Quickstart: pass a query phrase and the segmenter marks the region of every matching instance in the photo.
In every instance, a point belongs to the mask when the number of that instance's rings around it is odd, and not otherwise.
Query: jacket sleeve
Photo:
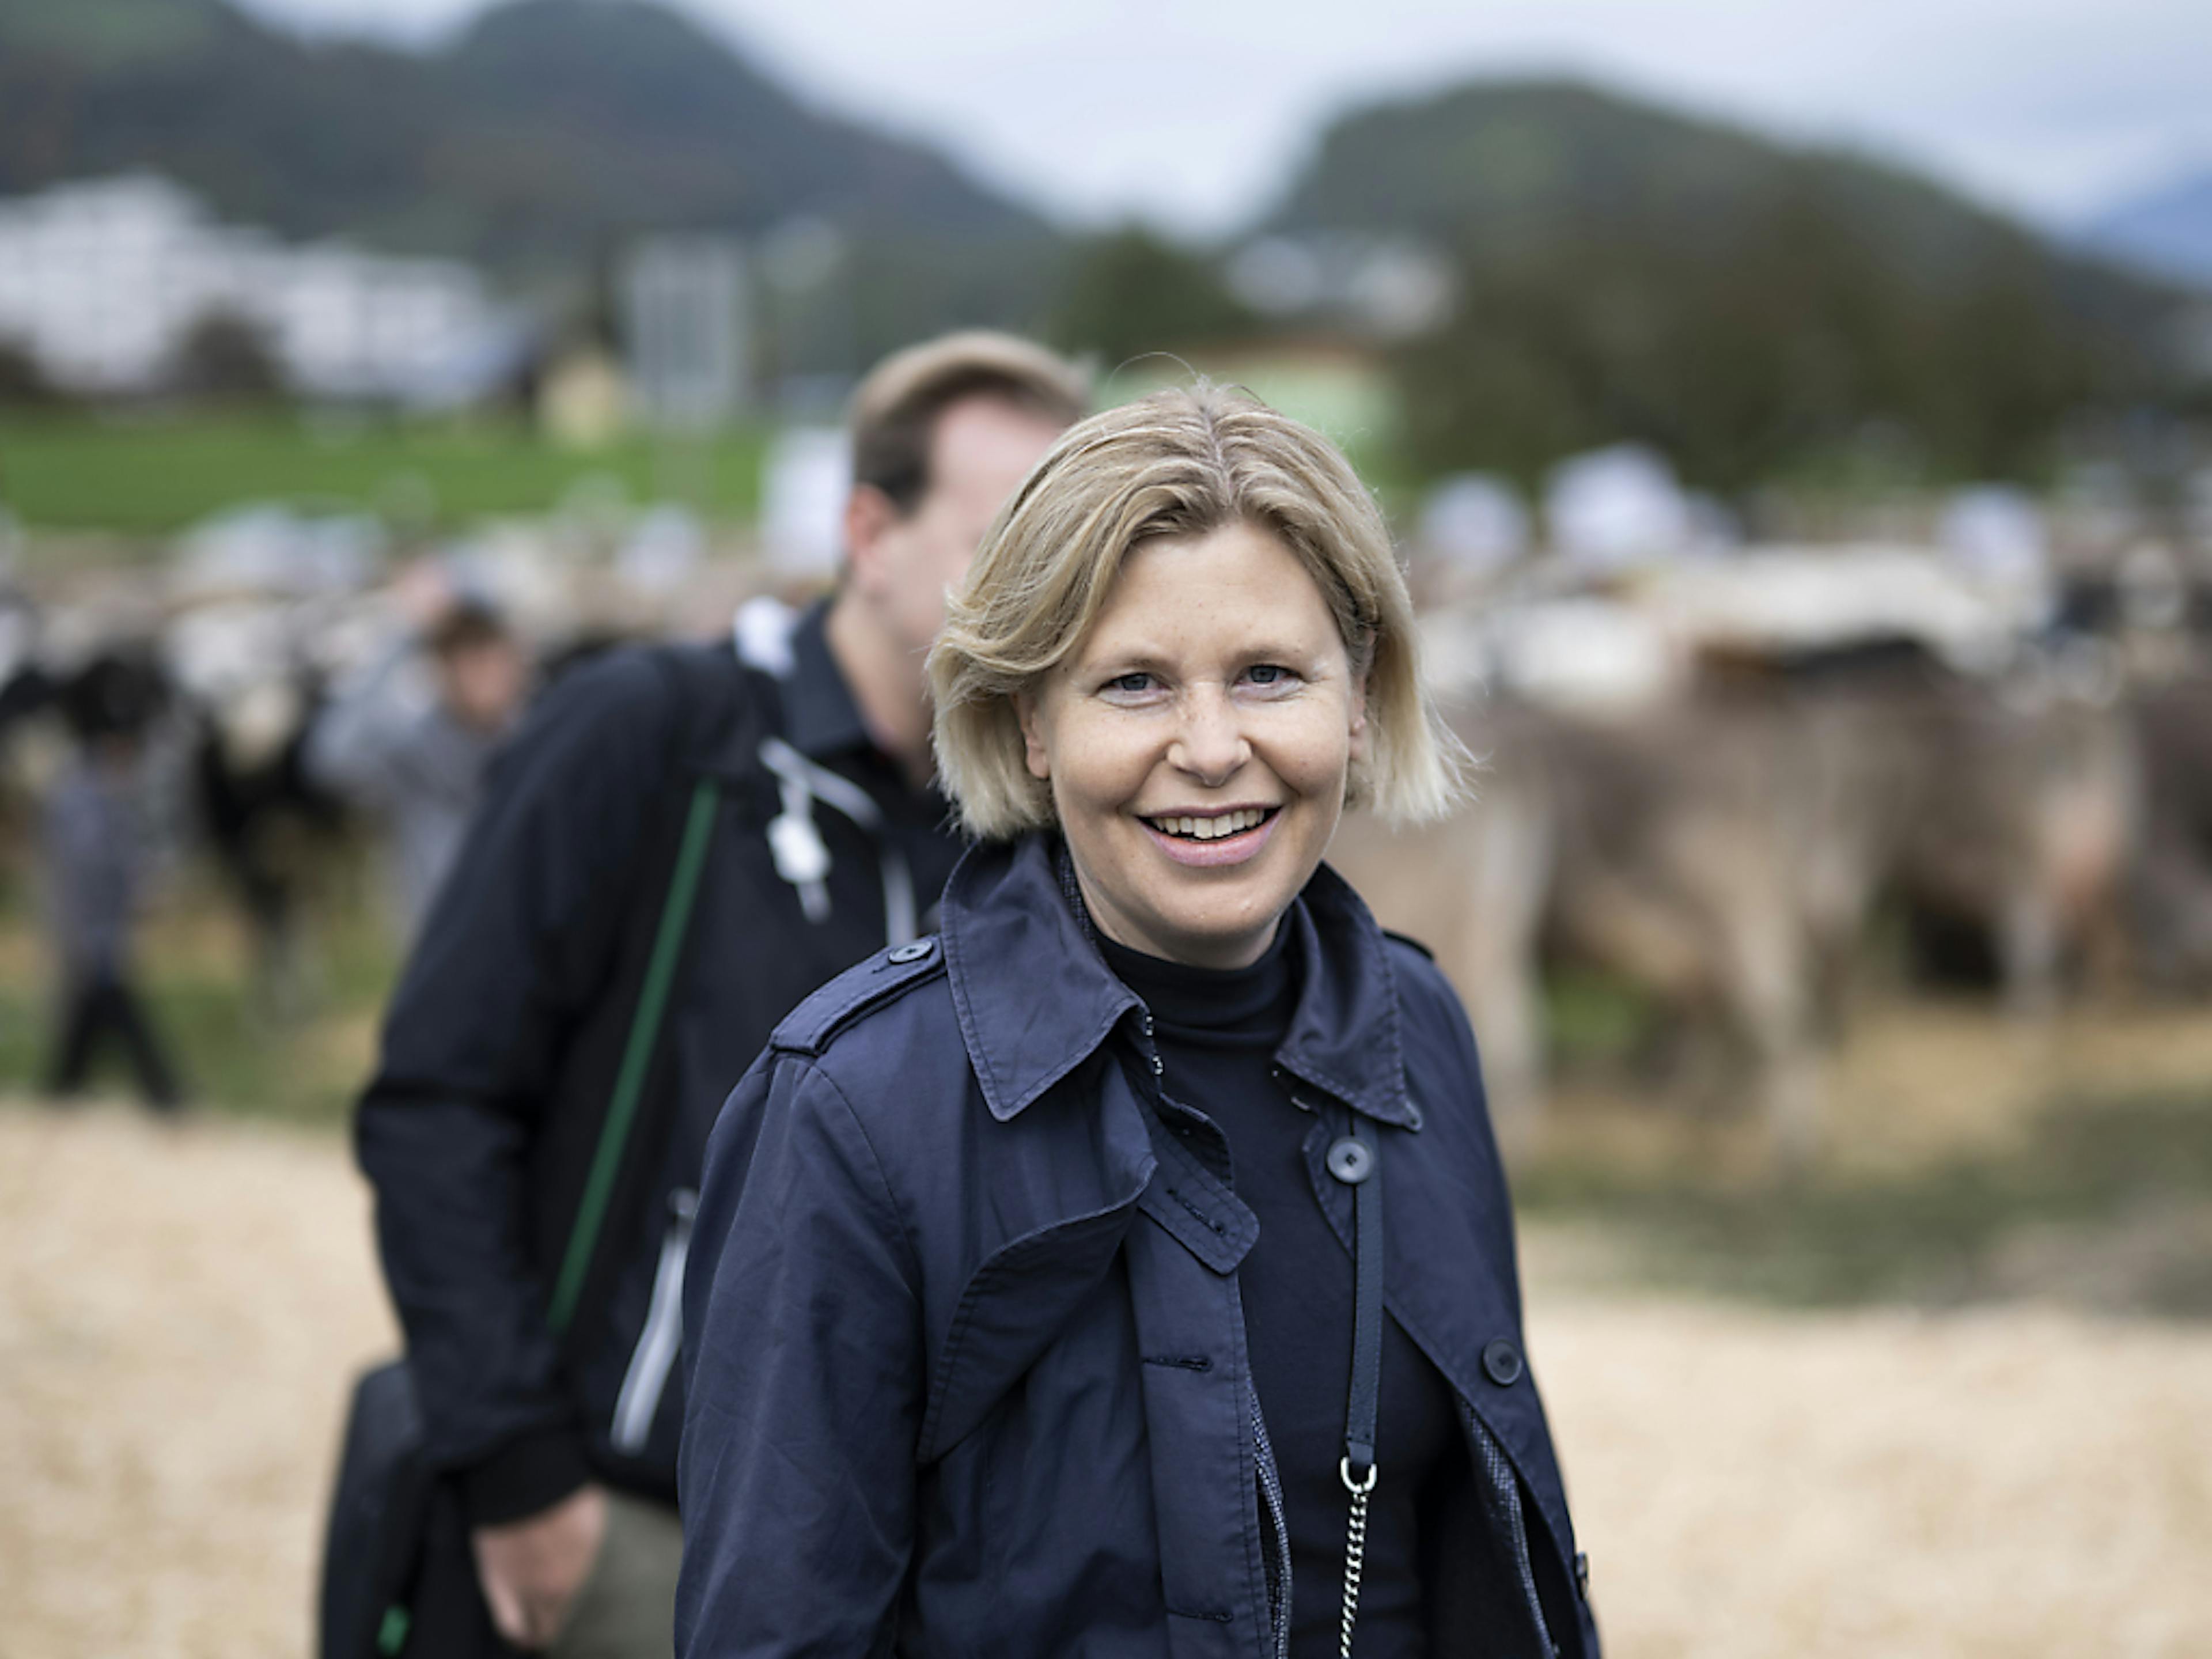
[[[678,1659],[830,1659],[890,1654],[900,1593],[912,1555],[917,1440],[922,1398],[921,1315],[915,1259],[884,1169],[845,1096],[812,1065],[772,1051],[755,1065],[726,1107],[709,1144],[684,1291],[685,1423],[678,1468],[685,1544],[676,1608]]]
[[[546,1288],[530,1263],[526,1159],[569,1036],[610,974],[622,920],[644,874],[634,868],[666,787],[682,730],[681,709],[668,679],[644,653],[627,653],[577,670],[545,697],[492,769],[484,799],[409,961],[386,1019],[379,1067],[356,1120],[358,1158],[377,1192],[377,1231],[388,1285],[404,1327],[432,1459],[460,1473],[471,1516],[479,1522],[506,1521],[544,1509],[586,1479],[582,1437],[556,1376],[556,1349],[546,1327]]]

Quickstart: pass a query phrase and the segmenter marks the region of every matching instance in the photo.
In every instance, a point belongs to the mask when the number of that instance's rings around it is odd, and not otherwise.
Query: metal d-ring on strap
[[[828,921],[831,906],[826,883],[832,860],[811,815],[817,799],[878,839],[887,944],[896,947],[913,941],[919,934],[917,908],[911,871],[903,852],[894,842],[876,802],[860,786],[807,758],[781,738],[770,737],[760,744],[759,759],[778,781],[781,811],[767,827],[767,839],[777,874],[797,891],[806,919],[817,925]],[[793,639],[799,618],[787,607],[764,595],[740,606],[732,623],[732,644],[739,660],[782,683],[788,682],[795,668]]]
[[[1377,1145],[1349,1133],[1332,1144],[1325,1161],[1332,1176],[1352,1188],[1354,1218],[1354,1285],[1352,1361],[1348,1397],[1345,1449],[1339,1472],[1350,1498],[1341,1622],[1341,1659],[1351,1659],[1363,1572],[1368,1506],[1379,1476],[1376,1451],[1382,1343],[1383,1246]]]
[[[877,803],[858,785],[805,757],[781,738],[764,738],[758,751],[763,765],[778,779],[782,810],[769,826],[769,848],[779,875],[798,890],[808,920],[817,924],[828,919],[830,906],[826,884],[831,859],[812,819],[812,805],[817,799],[878,838],[881,878],[884,896],[886,943],[896,946],[913,941],[918,932],[914,885],[908,860],[892,839]]]

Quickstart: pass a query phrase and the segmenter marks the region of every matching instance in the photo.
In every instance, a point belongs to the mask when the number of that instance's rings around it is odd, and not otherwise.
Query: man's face
[[[858,489],[848,519],[850,580],[870,600],[901,647],[917,659],[925,654],[943,624],[946,592],[963,578],[972,556],[1000,507],[1060,433],[1056,422],[1002,398],[980,395],[951,404],[939,417],[932,436],[926,494],[903,518],[878,491]]]
[[[447,710],[463,724],[483,733],[503,732],[520,710],[527,690],[528,665],[520,647],[502,636],[472,641],[444,653],[438,662],[441,691]]]

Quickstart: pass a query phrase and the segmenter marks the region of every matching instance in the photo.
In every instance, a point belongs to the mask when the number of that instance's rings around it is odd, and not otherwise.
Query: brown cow
[[[2132,713],[2144,771],[2144,823],[2130,892],[2136,964],[2152,986],[2168,990],[2212,989],[2212,671],[2200,667],[2139,692]]]
[[[2113,894],[2133,829],[2134,750],[2118,710],[2051,690],[2041,676],[1992,685],[1909,660],[1814,675],[1724,675],[1687,697],[1605,720],[1498,702],[1457,722],[1486,765],[1477,802],[1446,823],[1394,836],[1362,819],[1348,823],[1333,855],[1385,921],[1429,943],[1469,1003],[1499,1120],[1510,1139],[1522,1136],[1544,1092],[1539,947],[1559,949],[1618,973],[1676,1012],[1731,1036],[1783,1163],[1807,1158],[1817,1135],[1818,1036],[1839,1025],[1844,988],[1876,896],[1891,889],[1986,930],[2012,1006],[2035,1014],[2052,1001],[2062,948],[2093,924]]]
[[[1619,973],[1685,1015],[1712,1019],[1740,1036],[1757,1073],[1754,1085],[1787,1154],[1801,1153],[1810,1135],[1813,1097],[1804,997],[1810,980],[1803,836],[1790,830],[1814,793],[1794,775],[1802,748],[1790,744],[1786,720],[1750,705],[1671,707],[1619,720],[1593,720],[1524,708],[1498,708],[1462,725],[1470,746],[1486,761],[1477,802],[1445,823],[1394,835],[1364,819],[1346,825],[1332,855],[1385,921],[1429,943],[1469,1003],[1500,1127],[1510,1141],[1523,1139],[1544,1091],[1539,946],[1550,944]]]

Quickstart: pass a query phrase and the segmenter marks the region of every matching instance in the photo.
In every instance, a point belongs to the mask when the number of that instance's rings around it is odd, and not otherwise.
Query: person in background
[[[486,600],[460,590],[433,563],[411,566],[394,588],[406,629],[317,715],[302,757],[310,780],[380,817],[388,836],[386,892],[398,939],[410,942],[460,845],[493,751],[508,734],[528,693],[531,665],[523,647],[498,611]],[[410,672],[422,654],[429,659],[433,684],[428,698]]]
[[[453,1478],[489,1620],[510,1644],[577,1657],[668,1655],[681,1540],[674,1506],[681,1272],[706,1134],[724,1097],[780,1019],[812,988],[884,945],[907,945],[924,926],[961,846],[933,781],[925,663],[945,600],[1003,502],[1088,398],[1072,366],[1026,341],[978,332],[924,343],[885,361],[856,390],[851,412],[854,476],[843,514],[845,564],[833,596],[797,617],[757,600],[719,641],[613,651],[562,676],[500,756],[453,872],[433,903],[388,1015],[379,1068],[358,1109],[357,1152],[376,1190],[382,1263],[404,1326],[430,1457]]]
[[[134,982],[131,944],[153,862],[151,836],[144,809],[143,739],[155,696],[149,670],[119,659],[102,659],[64,688],[60,702],[78,747],[46,803],[44,827],[50,912],[62,990],[46,1088],[53,1097],[70,1097],[82,1091],[95,1050],[108,1037],[120,1043],[132,1066],[143,1097],[157,1111],[174,1112],[184,1098],[177,1075]]]

